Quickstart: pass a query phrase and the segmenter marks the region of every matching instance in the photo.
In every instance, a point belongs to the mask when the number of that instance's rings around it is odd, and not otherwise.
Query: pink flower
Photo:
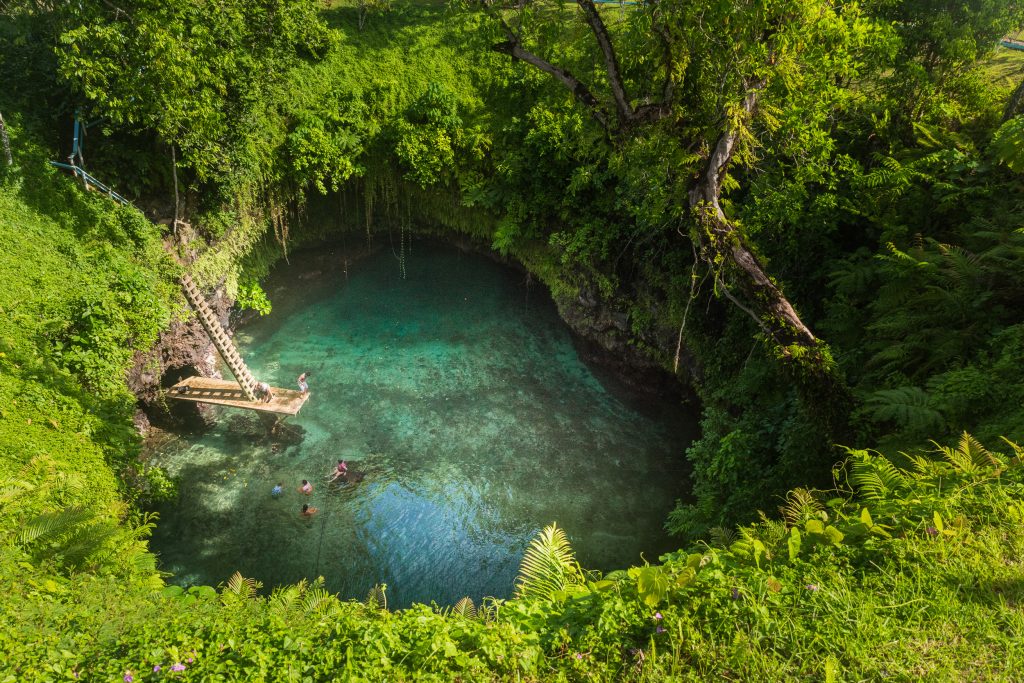
[[[656,633],[659,634],[663,633],[667,630],[666,629],[659,625],[656,629]]]
[[[184,671],[187,667],[183,664],[179,663],[175,663],[171,668],[172,671],[177,672]]]
[[[135,680],[132,674],[129,670],[124,673],[123,679],[124,683],[131,683]]]
[[[805,586],[805,589],[812,592],[816,592],[819,590],[819,586],[815,584],[809,584]]]
[[[154,673],[159,673],[161,670],[161,666],[159,665],[154,665],[153,670]]]
[[[656,612],[654,616],[652,617],[656,620],[662,620],[663,618],[662,614],[660,612]]]
[[[583,659],[583,655],[581,653],[577,653],[576,652],[575,657],[577,660],[581,660]]]

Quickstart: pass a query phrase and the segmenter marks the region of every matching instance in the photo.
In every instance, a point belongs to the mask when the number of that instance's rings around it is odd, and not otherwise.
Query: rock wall
[[[162,427],[198,427],[207,424],[212,417],[210,408],[202,404],[168,399],[164,394],[164,390],[186,377],[194,375],[220,378],[220,359],[214,346],[191,309],[187,319],[175,321],[159,337],[154,347],[147,352],[137,354],[127,377],[128,386],[138,399],[139,407],[135,422],[141,433],[145,433],[151,424]],[[227,330],[232,302],[228,301],[222,289],[206,294],[208,303],[221,323]]]

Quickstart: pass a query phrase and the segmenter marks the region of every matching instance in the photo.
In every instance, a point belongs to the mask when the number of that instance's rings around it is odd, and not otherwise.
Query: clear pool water
[[[256,413],[224,409],[211,432],[177,439],[153,457],[181,482],[179,498],[158,508],[160,520],[151,545],[175,583],[220,584],[236,570],[271,587],[323,575],[329,590],[361,600],[375,583],[387,583],[390,606],[510,596],[523,551],[539,528],[554,521],[567,530],[583,566],[606,571],[651,559],[672,547],[661,526],[676,499],[686,495],[683,451],[692,438],[694,419],[681,406],[644,403],[579,360],[568,331],[540,287],[527,288],[522,275],[484,258],[445,247],[417,245],[402,279],[398,262],[388,249],[339,271],[299,280],[310,265],[285,267],[270,279],[273,314],[242,329],[235,338],[255,375],[277,386],[293,387],[300,372],[310,372],[311,400],[273,436]],[[332,486],[325,479],[340,457],[363,479]],[[320,509],[311,519],[300,515],[303,502]],[[296,490],[304,478],[315,486],[309,497]],[[284,484],[282,496],[270,495],[276,483]]]

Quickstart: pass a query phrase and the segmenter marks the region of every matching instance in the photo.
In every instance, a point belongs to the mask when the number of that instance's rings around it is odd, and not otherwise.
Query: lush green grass
[[[130,512],[126,503],[139,493],[124,482],[135,469],[139,438],[131,423],[135,402],[123,379],[136,352],[151,347],[159,329],[169,321],[175,290],[158,232],[138,211],[120,207],[104,197],[86,193],[46,164],[46,153],[23,133],[16,119],[8,122],[17,165],[0,176],[0,312],[0,467],[19,495],[9,499],[0,520],[0,535],[9,543],[33,517],[72,507],[105,523],[119,522]]]
[[[993,85],[1015,87],[1024,77],[1024,50],[1016,50],[1000,47],[983,64],[984,71],[987,77]]]

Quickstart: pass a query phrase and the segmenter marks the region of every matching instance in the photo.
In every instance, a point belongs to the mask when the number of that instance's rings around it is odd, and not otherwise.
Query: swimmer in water
[[[283,490],[282,484],[280,482],[272,488],[271,495],[274,497],[278,497],[282,494]]]
[[[298,490],[302,493],[309,495],[312,493],[313,489],[312,485],[308,481],[304,479],[301,485]]]
[[[348,474],[348,470],[347,463],[343,460],[338,460],[338,463],[335,469],[328,476],[329,478],[329,482],[333,483],[340,478],[345,478]]]
[[[303,504],[301,514],[306,517],[311,517],[319,511],[316,507],[312,507],[308,504]]]

